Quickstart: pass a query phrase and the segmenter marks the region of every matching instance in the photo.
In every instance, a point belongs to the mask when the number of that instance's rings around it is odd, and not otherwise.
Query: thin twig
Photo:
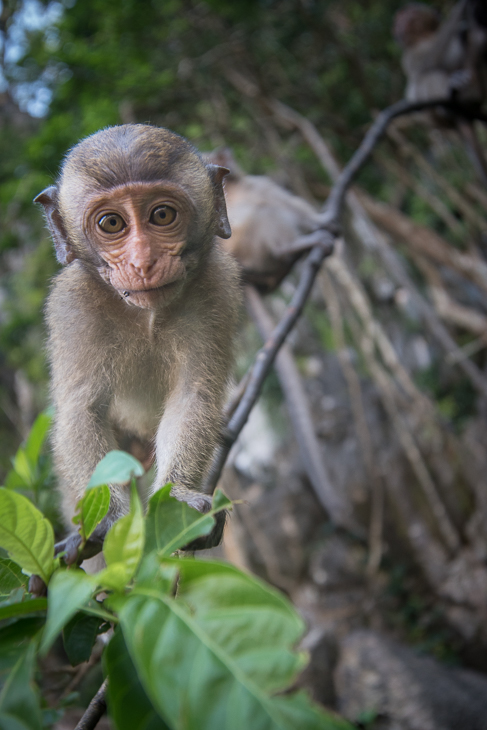
[[[76,726],[75,730],[93,730],[96,726],[103,715],[106,711],[107,706],[106,701],[106,692],[108,683],[108,679],[105,679],[98,691],[91,701],[80,720]]]

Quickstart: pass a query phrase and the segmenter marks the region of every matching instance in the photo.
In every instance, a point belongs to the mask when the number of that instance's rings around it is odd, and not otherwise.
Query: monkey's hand
[[[81,535],[77,532],[71,534],[63,540],[55,544],[54,549],[54,557],[58,556],[63,552],[62,559],[66,565],[79,564],[84,560],[92,557],[97,554],[102,550],[104,537],[106,533],[106,529],[100,531],[97,529],[86,542],[82,550],[80,550],[82,543]],[[28,588],[29,592],[34,595],[40,597],[47,595],[47,587],[43,580],[37,575],[32,575],[29,579]]]
[[[108,529],[104,528],[101,523],[86,542],[81,550],[82,538],[78,532],[71,533],[66,538],[55,545],[55,557],[64,552],[62,559],[66,565],[81,564],[82,561],[90,558],[101,552],[105,535]]]
[[[182,549],[186,551],[191,551],[208,549],[219,545],[222,539],[227,513],[226,509],[214,515],[215,525],[209,534],[195,539]],[[212,496],[177,485],[171,489],[171,496],[182,502],[186,502],[189,506],[203,514],[207,513],[211,510],[212,504]]]

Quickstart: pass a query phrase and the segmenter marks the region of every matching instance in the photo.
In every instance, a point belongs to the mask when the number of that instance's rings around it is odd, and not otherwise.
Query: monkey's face
[[[155,183],[130,183],[96,195],[90,198],[85,205],[82,226],[86,238],[99,256],[102,262],[98,269],[102,277],[130,304],[147,309],[153,309],[168,303],[179,294],[187,274],[185,262],[182,257],[188,238],[188,232],[195,214],[191,201],[181,186],[170,182]]]
[[[438,13],[432,7],[418,3],[411,3],[396,13],[394,20],[393,33],[395,38],[403,48],[408,49],[413,47],[426,38],[430,37],[438,30],[440,23],[440,19]]]

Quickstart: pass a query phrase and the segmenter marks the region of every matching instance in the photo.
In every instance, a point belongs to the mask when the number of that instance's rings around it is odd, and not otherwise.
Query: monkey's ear
[[[221,238],[228,239],[231,235],[231,229],[228,218],[222,180],[230,171],[226,168],[218,165],[208,164],[207,168],[214,187],[215,195],[215,207],[217,215],[217,227],[216,234]]]
[[[33,202],[42,204],[45,211],[46,219],[54,244],[56,256],[58,260],[62,265],[66,265],[72,262],[76,257],[70,246],[65,228],[57,206],[57,187],[53,185],[48,187],[36,196]]]

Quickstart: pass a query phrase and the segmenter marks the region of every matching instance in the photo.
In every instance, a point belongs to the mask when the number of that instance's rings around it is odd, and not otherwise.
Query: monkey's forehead
[[[68,153],[61,171],[61,184],[72,175],[88,178],[95,187],[106,189],[130,182],[153,182],[165,179],[171,179],[177,181],[191,179],[198,187],[207,185],[209,181],[206,166],[195,149],[186,139],[167,129],[145,125],[121,125],[102,130],[81,141]]]

